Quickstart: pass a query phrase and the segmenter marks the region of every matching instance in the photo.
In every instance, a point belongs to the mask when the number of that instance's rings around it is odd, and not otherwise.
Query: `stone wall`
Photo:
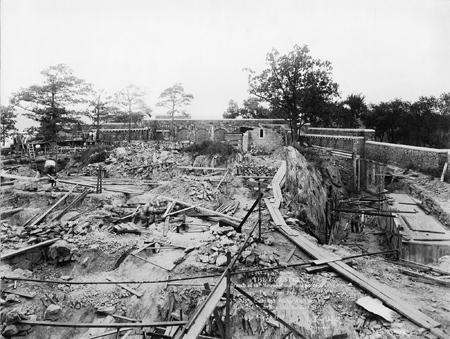
[[[446,161],[448,161],[448,151],[439,149],[428,148],[397,144],[386,143],[370,141],[367,141],[365,147],[365,157],[368,159],[405,168],[412,164],[416,168],[423,170],[438,169],[442,169]]]
[[[286,134],[283,130],[275,128],[260,128],[256,128],[245,133],[249,135],[248,146],[251,149],[256,149],[266,153],[271,153],[275,150],[285,145],[285,140]]]
[[[375,129],[358,129],[336,128],[324,128],[310,127],[306,127],[306,133],[308,134],[325,135],[340,136],[363,137],[367,140],[374,140],[375,136]]]
[[[259,127],[267,130],[285,125],[285,120],[281,119],[231,119],[209,120],[185,119],[178,119],[174,121],[174,126],[176,133],[176,139],[180,141],[200,142],[206,140],[225,141],[225,133],[229,133],[236,132],[243,133],[247,130],[254,128],[259,131]],[[142,125],[137,126],[133,125],[131,129],[131,140],[150,140],[167,139],[171,128],[172,121],[169,119],[154,120],[144,121]],[[128,125],[125,123],[109,123],[102,126],[101,136],[102,140],[109,141],[117,141],[128,140]],[[263,140],[253,140],[254,145],[262,145],[266,149],[272,149],[268,143]],[[275,136],[272,132],[268,137],[273,140]],[[277,144],[282,145],[277,140]]]
[[[324,135],[312,134],[304,135],[304,139],[310,144],[314,145],[328,148],[332,148],[336,150],[341,150],[349,152],[354,152],[359,155],[364,156],[364,149],[365,141],[364,137],[352,137],[344,136]]]

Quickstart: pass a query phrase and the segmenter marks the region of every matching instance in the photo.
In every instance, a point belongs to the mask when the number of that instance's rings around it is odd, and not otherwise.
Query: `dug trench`
[[[38,279],[46,282],[2,279],[3,302],[2,319],[4,336],[25,335],[29,338],[91,338],[113,331],[103,338],[117,338],[113,328],[67,328],[23,325],[9,321],[15,312],[22,318],[73,323],[108,323],[171,321],[190,319],[206,298],[205,283],[214,288],[227,263],[226,253],[236,254],[258,219],[258,207],[254,210],[240,232],[215,218],[201,216],[207,213],[199,208],[186,211],[186,217],[171,215],[168,226],[163,216],[170,203],[163,195],[211,210],[236,212],[230,217],[242,220],[258,195],[254,181],[232,175],[227,176],[227,187],[220,187],[216,196],[212,192],[223,175],[216,176],[214,181],[204,180],[204,175],[194,171],[181,173],[142,194],[129,197],[119,193],[90,194],[60,221],[57,228],[46,222],[39,224],[37,236],[19,228],[35,214],[43,213],[66,192],[44,192],[48,186],[34,192],[13,191],[14,198],[7,202],[13,206],[25,206],[25,210],[13,215],[8,222],[7,243],[10,251],[21,246],[37,245],[52,238],[62,239],[55,243],[2,262],[1,276]],[[396,313],[394,321],[388,321],[356,304],[366,293],[333,272],[307,273],[301,266],[233,275],[232,282],[244,290],[263,306],[293,326],[307,338],[418,338],[428,333]],[[328,218],[326,204],[349,196],[337,170],[326,160],[319,164],[309,162],[293,148],[284,148],[267,157],[249,157],[241,162],[228,164],[231,174],[235,166],[244,167],[249,175],[253,166],[261,176],[262,168],[279,167],[282,161],[287,161],[287,178],[281,212],[286,222],[292,228],[303,232],[305,238],[319,245],[325,241],[323,226]],[[270,268],[309,261],[310,257],[280,233],[263,203],[261,242],[259,242],[258,226],[234,267],[236,271]],[[371,278],[396,287],[405,299],[414,298],[419,305],[445,326],[449,327],[445,288],[414,283],[399,274],[394,265],[377,256],[352,259],[348,263]],[[236,290],[232,288],[231,319],[232,338],[279,338],[288,331],[286,327],[262,311]],[[335,244],[320,246],[341,258],[362,253],[361,246],[366,253],[388,249],[375,223],[359,233],[350,233],[343,218]],[[119,221],[147,202],[158,212],[148,228],[135,217]],[[203,335],[216,338],[222,337],[213,314],[206,323]],[[118,231],[117,225],[133,222],[138,234]],[[166,329],[146,327],[147,338],[159,337],[148,333],[164,333]],[[221,299],[216,308],[223,321],[225,314],[225,298]],[[127,290],[115,284],[97,284],[109,280],[127,283]],[[143,331],[138,328],[129,333],[143,339]],[[270,198],[272,194],[270,186],[263,189],[264,196]],[[69,185],[57,184],[62,191],[70,191]],[[186,207],[177,205],[171,210],[175,212]],[[27,297],[5,292],[20,292]],[[49,219],[67,205],[62,205]]]

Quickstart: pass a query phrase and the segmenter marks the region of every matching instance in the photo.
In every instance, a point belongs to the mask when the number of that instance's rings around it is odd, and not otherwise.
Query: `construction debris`
[[[327,191],[330,185],[342,191],[343,185],[330,167],[316,171],[312,163],[299,162],[299,167],[279,167],[288,159],[286,148],[269,157],[247,155],[219,165],[210,161],[213,157],[196,158],[191,154],[184,153],[180,144],[163,143],[136,143],[114,149],[104,162],[84,166],[82,172],[93,176],[75,177],[72,172],[70,180],[58,175],[57,187],[52,189],[47,181],[32,181],[36,191],[19,191],[21,178],[14,178],[18,185],[3,187],[2,214],[1,226],[2,254],[2,295],[2,336],[12,337],[45,330],[49,337],[68,335],[75,338],[105,337],[140,338],[144,336],[183,338],[193,329],[200,332],[199,338],[222,338],[229,329],[233,337],[268,338],[289,336],[327,338],[381,338],[433,336],[445,338],[450,310],[446,304],[448,282],[445,258],[432,266],[379,257],[396,253],[379,240],[389,234],[370,219],[361,232],[348,234],[344,228],[347,220],[327,220],[336,224],[335,239],[322,246],[314,236],[326,220],[322,215],[336,193]],[[389,199],[361,194],[357,196],[339,196],[349,209],[376,208],[379,203],[389,203]],[[104,193],[98,194],[81,186],[95,187],[99,167],[106,168],[107,176],[103,180]],[[92,322],[84,323],[70,320],[76,314]],[[142,319],[156,320],[143,329]],[[261,210],[255,193],[263,193]],[[391,290],[396,291],[388,303],[384,300]],[[362,289],[370,293],[380,293],[374,298],[364,295]],[[49,327],[58,323],[71,328]],[[403,314],[403,318],[382,303]],[[408,270],[397,269],[398,265],[407,266]],[[293,186],[291,179],[294,174],[297,181]],[[78,326],[93,328],[73,330]]]

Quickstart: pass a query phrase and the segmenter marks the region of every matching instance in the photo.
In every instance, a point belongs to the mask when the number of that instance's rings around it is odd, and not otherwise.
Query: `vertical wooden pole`
[[[99,176],[100,186],[99,190],[100,192],[98,193],[102,193],[102,182],[103,172],[102,165],[100,165],[99,168]]]
[[[359,155],[357,157],[357,171],[358,175],[357,176],[358,180],[357,187],[358,193],[361,189],[361,180],[362,176],[361,171],[361,159]]]
[[[259,228],[259,243],[261,243],[261,226],[262,222],[261,217],[261,183],[262,182],[258,181],[258,189],[259,201],[258,208],[259,208],[258,212],[259,220],[258,218]]]
[[[230,326],[230,306],[231,300],[230,302],[231,294],[231,270],[229,266],[231,262],[231,253],[227,251],[227,265],[228,267],[227,272],[227,276],[226,297],[226,314],[225,319],[226,335],[226,339],[231,339]]]

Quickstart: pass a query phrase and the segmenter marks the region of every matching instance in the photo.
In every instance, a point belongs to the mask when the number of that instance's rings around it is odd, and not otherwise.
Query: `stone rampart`
[[[448,161],[448,151],[443,149],[437,149],[396,144],[378,142],[370,141],[365,142],[365,157],[368,159],[405,168],[409,166],[422,170],[435,170],[442,169],[446,161]]]

